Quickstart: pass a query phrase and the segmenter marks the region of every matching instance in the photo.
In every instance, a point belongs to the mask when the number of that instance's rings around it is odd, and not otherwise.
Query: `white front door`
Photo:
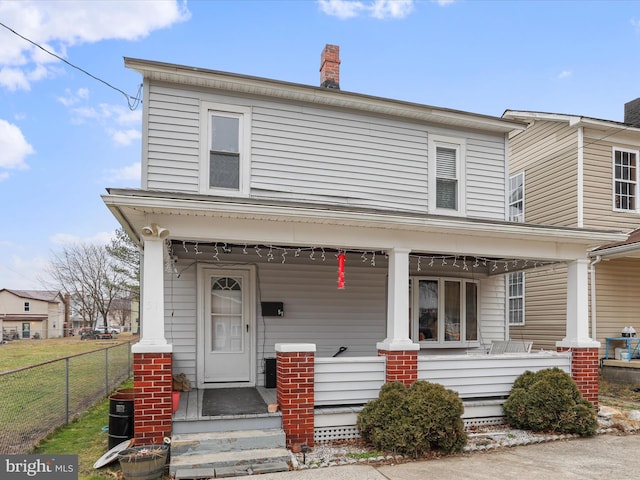
[[[252,355],[254,317],[251,269],[221,269],[203,268],[201,277],[203,298],[202,339],[198,343],[203,352],[201,368],[203,386],[228,386],[232,384],[249,385],[255,384],[253,369],[253,353]]]

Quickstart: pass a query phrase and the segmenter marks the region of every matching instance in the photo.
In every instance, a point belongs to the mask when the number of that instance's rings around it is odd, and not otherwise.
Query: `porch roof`
[[[199,242],[218,242],[317,247],[348,249],[388,250],[392,248],[407,248],[416,253],[474,256],[509,261],[516,259],[538,260],[547,263],[586,258],[588,251],[600,245],[627,240],[627,236],[621,232],[539,225],[473,218],[450,217],[411,212],[336,206],[323,204],[255,199],[236,199],[184,193],[135,189],[108,189],[108,193],[101,198],[131,237],[142,243],[142,228],[154,222],[170,230],[170,238]]]

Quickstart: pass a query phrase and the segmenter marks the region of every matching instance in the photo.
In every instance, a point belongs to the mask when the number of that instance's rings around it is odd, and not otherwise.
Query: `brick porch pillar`
[[[171,437],[172,425],[172,353],[134,353],[134,433],[136,445],[161,445],[165,436]]]
[[[277,399],[282,416],[283,429],[286,435],[286,443],[288,448],[298,445],[306,444],[309,448],[314,445],[314,389],[315,355],[316,348],[315,344],[275,344],[277,363]]]
[[[571,351],[572,355],[571,360],[571,375],[582,395],[585,399],[593,403],[596,408],[598,407],[599,377],[599,348],[579,348],[575,347],[571,348],[562,347],[558,347],[557,351]]]
[[[386,383],[397,382],[401,382],[408,387],[418,379],[418,352],[415,350],[402,350],[396,351],[382,350],[378,350],[378,356],[386,356],[386,375],[385,379]]]

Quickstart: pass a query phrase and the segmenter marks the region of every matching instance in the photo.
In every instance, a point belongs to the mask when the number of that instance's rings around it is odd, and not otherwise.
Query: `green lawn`
[[[79,454],[79,479],[95,480],[120,478],[120,468],[117,460],[109,465],[97,470],[93,468],[95,462],[108,451],[108,428],[109,400],[105,399],[90,409],[74,422],[59,428],[45,439],[34,449],[33,453],[52,454]],[[124,383],[121,388],[133,387],[133,381]]]
[[[82,341],[79,336],[61,338],[32,340],[34,339],[16,340],[0,345],[0,373],[72,355],[98,350],[109,345],[115,345],[132,340],[133,336],[129,333],[124,333],[111,340],[88,340]]]

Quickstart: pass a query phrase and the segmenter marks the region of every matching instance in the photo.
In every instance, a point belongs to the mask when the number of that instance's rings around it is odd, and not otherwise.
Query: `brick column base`
[[[412,351],[404,350],[398,351],[378,350],[378,356],[386,356],[386,383],[397,382],[402,382],[408,387],[412,385],[418,378],[418,352],[414,350]]]
[[[134,381],[134,433],[136,445],[162,445],[164,437],[171,436],[172,426],[172,353],[134,353],[133,363]]]
[[[599,363],[598,358],[599,352],[599,348],[581,348],[571,347],[573,348],[558,347],[557,351],[572,351],[571,368],[571,375],[582,395],[585,399],[593,403],[596,408],[598,407],[599,377]]]
[[[298,445],[306,444],[309,448],[314,445],[314,386],[315,352],[283,352],[277,351],[277,398],[282,417],[283,428],[286,435],[286,443],[288,448]]]

